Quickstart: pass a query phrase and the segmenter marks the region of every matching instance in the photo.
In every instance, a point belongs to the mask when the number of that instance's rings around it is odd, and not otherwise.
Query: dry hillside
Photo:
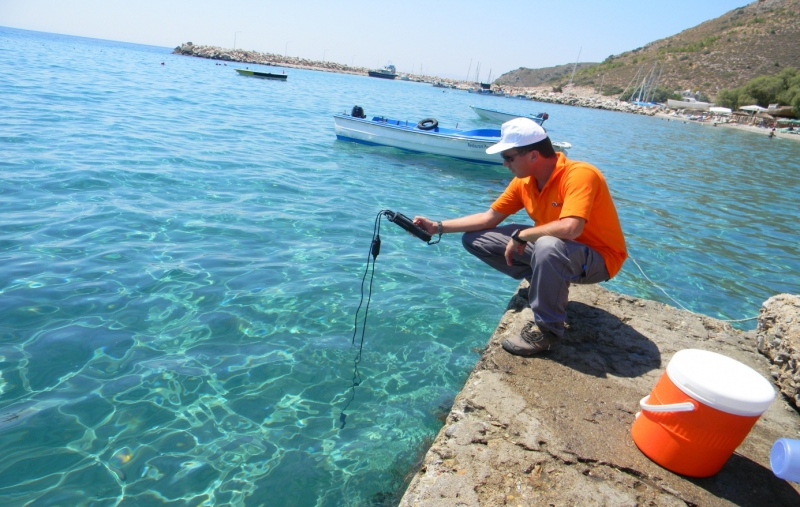
[[[639,72],[639,81],[656,66],[656,74],[660,74],[659,84],[674,89],[699,91],[713,97],[719,89],[739,87],[756,76],[774,74],[787,66],[800,68],[800,0],[759,0],[670,37],[652,42],[643,47],[610,57],[600,64],[586,67],[577,71],[573,82],[578,85],[603,87],[605,93],[619,92],[630,85]],[[538,86],[526,82],[523,76],[528,69],[520,69],[501,76],[496,83],[520,86]],[[548,84],[565,84],[571,77],[567,74],[549,79]]]
[[[568,64],[551,67],[536,69],[521,68],[515,71],[507,73],[503,75],[494,82],[498,85],[534,87],[557,81],[564,78],[568,81],[574,69],[578,71],[597,65],[597,63],[581,63],[577,64]]]

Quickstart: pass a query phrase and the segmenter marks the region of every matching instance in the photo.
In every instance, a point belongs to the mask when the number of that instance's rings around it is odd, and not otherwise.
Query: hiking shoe
[[[552,350],[558,345],[559,338],[554,334],[550,332],[542,332],[534,322],[527,322],[518,336],[513,337],[502,341],[502,347],[508,352],[514,355],[523,356],[532,356],[536,354]]]

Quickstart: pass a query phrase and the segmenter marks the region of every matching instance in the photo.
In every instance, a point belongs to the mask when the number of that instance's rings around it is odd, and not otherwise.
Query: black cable
[[[356,386],[360,385],[361,381],[360,373],[358,370],[358,365],[361,360],[367,320],[368,311],[371,300],[371,295],[375,269],[375,261],[380,252],[380,220],[387,210],[382,210],[376,216],[373,230],[373,234],[366,266],[361,285],[361,298],[355,316],[354,329],[351,346],[355,346],[355,341],[358,331],[358,316],[364,300],[364,284],[371,267],[371,273],[367,297],[358,352],[354,360],[354,370],[351,388],[352,392],[351,397],[343,408],[339,419],[341,423],[340,429],[344,428],[346,421],[346,410],[354,399]]]

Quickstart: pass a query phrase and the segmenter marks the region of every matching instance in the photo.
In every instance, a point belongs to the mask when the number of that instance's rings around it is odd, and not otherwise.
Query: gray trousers
[[[523,254],[514,254],[511,267],[507,265],[504,255],[505,249],[514,230],[519,229],[523,230],[531,226],[512,224],[479,231],[465,233],[462,238],[462,242],[467,251],[494,268],[516,279],[524,278],[530,280],[529,300],[536,324],[544,331],[549,331],[560,337],[563,336],[569,287],[571,283],[582,284],[598,283],[610,279],[601,254],[588,246],[571,240],[564,240],[548,236],[540,238],[534,243],[528,243]]]

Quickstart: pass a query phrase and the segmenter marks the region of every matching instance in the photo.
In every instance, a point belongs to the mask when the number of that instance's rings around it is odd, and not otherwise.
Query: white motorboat
[[[437,120],[428,117],[416,123],[379,116],[367,119],[361,108],[356,106],[350,114],[334,114],[334,123],[337,139],[372,145],[387,146],[416,152],[447,156],[482,163],[502,165],[504,159],[498,154],[487,154],[485,150],[500,140],[501,131],[497,129],[482,129],[462,130],[440,127]],[[565,151],[572,146],[565,142],[552,142],[557,151]]]
[[[549,117],[547,113],[540,113],[536,115],[518,115],[491,109],[482,108],[475,106],[470,106],[480,117],[488,121],[502,124],[514,118],[523,117],[531,119],[541,126]]]
[[[682,100],[667,99],[667,107],[673,109],[687,109],[703,111],[707,111],[711,106],[711,104],[707,102],[700,102],[693,98],[684,96]]]

